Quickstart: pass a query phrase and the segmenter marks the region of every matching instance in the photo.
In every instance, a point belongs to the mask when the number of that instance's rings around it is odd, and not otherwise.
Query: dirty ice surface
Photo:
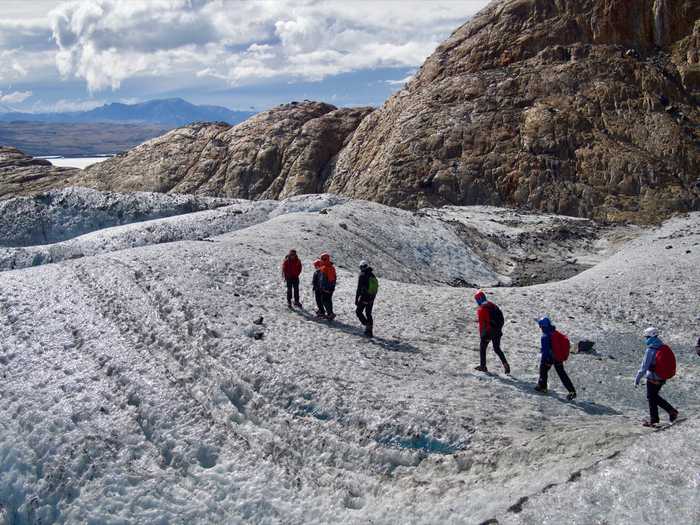
[[[674,219],[659,228],[632,232],[622,244],[584,224],[580,234],[558,238],[562,262],[579,257],[598,264],[567,280],[524,287],[487,287],[509,282],[528,258],[546,259],[551,247],[531,231],[576,231],[575,219],[528,215],[485,207],[407,212],[327,195],[294,198],[284,202],[237,202],[217,209],[89,231],[53,244],[6,246],[3,257],[16,257],[19,269],[0,272],[0,524],[54,523],[691,523],[700,521],[700,449],[697,445],[700,359],[692,350],[700,319],[700,213]],[[648,323],[656,324],[676,352],[680,372],[662,391],[689,419],[665,432],[650,432],[638,424],[646,414],[644,391],[632,385],[643,352],[640,333]],[[594,354],[573,354],[566,365],[580,396],[571,404],[553,372],[548,396],[535,395],[539,334],[533,318],[547,313],[574,341],[584,338],[596,341]],[[513,367],[513,377],[504,376],[490,352],[491,376],[473,371],[478,359],[471,284],[481,284],[507,315],[503,346]],[[310,291],[311,262],[324,249],[338,262],[337,321],[329,324],[313,318]],[[380,278],[373,340],[364,339],[353,310],[357,262],[367,257]],[[287,311],[279,271],[281,256],[293,246],[303,259],[302,290],[306,311]],[[33,250],[40,258],[24,265],[20,250]],[[501,262],[487,255],[489,243],[504,257]]]

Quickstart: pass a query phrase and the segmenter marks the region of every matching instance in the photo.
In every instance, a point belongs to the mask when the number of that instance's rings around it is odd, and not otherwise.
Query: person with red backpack
[[[494,351],[500,359],[506,374],[510,374],[510,367],[505,355],[501,349],[500,344],[504,322],[504,317],[498,306],[487,300],[485,293],[480,290],[473,296],[478,305],[477,312],[477,318],[479,327],[480,343],[480,365],[474,369],[483,372],[488,372],[486,364],[486,351],[489,343],[492,343]]]
[[[678,411],[664,399],[660,395],[660,391],[666,381],[674,376],[676,367],[675,357],[671,349],[661,341],[658,335],[658,329],[649,326],[644,332],[646,347],[644,359],[635,379],[635,387],[639,385],[642,377],[646,375],[647,396],[651,418],[642,422],[643,426],[653,427],[659,424],[659,406],[669,414],[669,419],[672,424],[678,417]]]
[[[544,317],[537,321],[543,333],[541,340],[541,357],[539,374],[540,374],[539,380],[535,388],[536,392],[547,393],[548,373],[553,365],[562,383],[568,392],[567,396],[567,400],[574,400],[577,396],[575,388],[570,378],[566,372],[563,364],[568,358],[570,350],[570,343],[568,338],[563,334],[557,330],[548,317]]]
[[[299,258],[298,258],[296,250],[292,249],[285,258],[282,265],[282,274],[286,282],[287,292],[287,303],[289,308],[292,308],[292,294],[294,297],[294,305],[300,308],[302,307],[299,296],[299,278],[302,271],[302,264]]]

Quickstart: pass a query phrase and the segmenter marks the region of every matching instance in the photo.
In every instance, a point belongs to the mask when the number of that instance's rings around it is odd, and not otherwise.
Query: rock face
[[[492,4],[459,29],[430,56],[412,81],[362,122],[338,160],[335,173],[325,187],[329,191],[403,207],[431,205],[486,203],[526,207],[553,212],[611,220],[654,221],[671,213],[700,208],[700,114],[697,103],[700,92],[700,2],[688,0],[506,0]]]
[[[55,188],[60,188],[68,185],[68,181],[80,170],[72,168],[55,167],[48,160],[31,158],[15,148],[0,146],[0,200],[16,196],[29,195]]]
[[[260,114],[235,127],[220,123],[193,125],[178,129],[145,143],[123,155],[88,168],[79,179],[80,184],[102,190],[189,193],[212,196],[250,198],[279,198],[301,193],[312,193],[321,191],[333,165],[333,161],[361,120],[370,112],[371,108],[338,109],[328,104],[306,101],[302,103],[290,103]]]

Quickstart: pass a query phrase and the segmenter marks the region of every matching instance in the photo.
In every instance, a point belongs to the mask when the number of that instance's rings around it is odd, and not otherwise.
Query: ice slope
[[[695,439],[699,361],[691,349],[698,324],[700,213],[677,219],[638,237],[605,262],[566,281],[529,287],[487,289],[509,318],[504,343],[515,377],[473,373],[477,358],[471,290],[435,285],[441,281],[489,277],[490,266],[452,236],[441,224],[353,200],[332,207],[293,200],[282,205],[295,213],[269,211],[273,218],[205,241],[190,240],[138,247],[0,274],[0,500],[7,523],[430,523],[535,522],[543,511],[589,523],[602,513],[626,520],[616,498],[601,497],[630,477],[662,490],[670,475],[649,460],[634,460],[662,436],[669,450],[685,450],[686,465],[674,478],[679,486],[694,486],[699,450],[686,445]],[[642,353],[639,331],[647,321],[657,322],[676,349],[681,372],[666,388],[669,399],[692,419],[677,428],[651,436],[637,424],[645,412],[644,393],[631,387]],[[339,261],[338,321],[330,326],[305,312],[287,312],[278,271],[281,255],[294,245],[307,263],[325,248]],[[532,318],[547,312],[571,337],[596,339],[597,355],[573,355],[567,367],[580,393],[577,403],[565,403],[556,375],[551,376],[552,396],[535,396],[531,387],[536,378],[538,334]],[[376,341],[365,341],[353,313],[355,264],[367,256],[382,279],[376,306]],[[625,503],[640,523],[654,523],[656,504],[640,486]],[[698,492],[687,491],[681,508],[667,510],[681,521],[700,508]],[[305,302],[310,303],[308,269],[302,280]],[[588,501],[574,491],[596,486]],[[195,214],[169,219],[186,224]]]
[[[115,226],[217,208],[240,201],[229,199],[206,198],[189,195],[163,194],[138,192],[127,194],[104,192],[78,187],[56,190],[29,197],[21,197],[0,201],[0,247],[17,247],[60,242],[93,231]]]

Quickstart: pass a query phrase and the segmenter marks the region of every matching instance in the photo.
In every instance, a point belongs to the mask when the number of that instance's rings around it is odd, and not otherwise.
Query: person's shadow
[[[582,411],[590,415],[623,415],[623,413],[605,405],[600,404],[590,401],[577,400],[571,401],[567,400],[565,395],[561,395],[550,390],[547,394],[540,393],[534,390],[534,384],[512,376],[508,378],[490,372],[485,375],[490,378],[494,379],[507,386],[521,391],[526,394],[539,397],[551,397],[578,410]],[[481,380],[485,376],[481,374],[465,373],[464,376],[471,377]]]
[[[309,311],[295,309],[294,312],[308,320],[333,329],[337,329],[348,334],[360,337],[365,340],[368,344],[379,346],[389,351],[405,353],[420,353],[419,348],[410,343],[396,339],[388,339],[376,336],[372,338],[365,336],[363,328],[345,323],[336,319],[332,321],[318,317]]]

